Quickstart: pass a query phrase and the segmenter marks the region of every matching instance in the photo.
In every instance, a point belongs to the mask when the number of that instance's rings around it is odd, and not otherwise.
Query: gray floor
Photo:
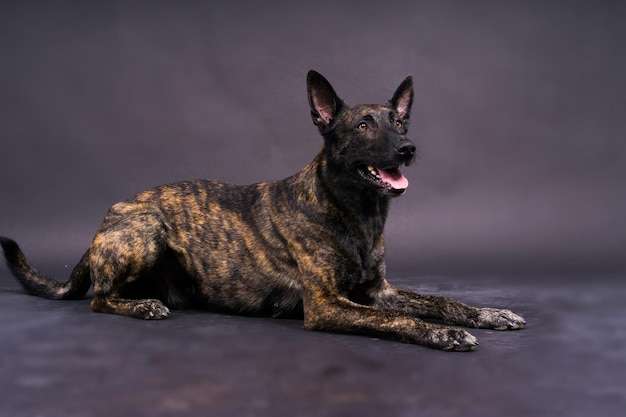
[[[626,286],[613,279],[579,279],[575,282],[520,279],[504,281],[454,277],[394,280],[395,284],[425,292],[435,292],[480,305],[506,306],[525,316],[528,328],[514,332],[471,330],[480,339],[480,347],[473,353],[448,353],[369,337],[306,332],[299,321],[229,316],[195,311],[176,311],[167,321],[149,322],[89,312],[88,301],[52,301],[25,295],[3,267],[0,271],[0,413],[3,417],[100,416],[116,415],[151,416],[471,416],[489,417],[540,416],[623,416],[626,405]]]

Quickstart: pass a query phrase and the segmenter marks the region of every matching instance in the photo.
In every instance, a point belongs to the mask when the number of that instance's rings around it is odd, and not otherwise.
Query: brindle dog
[[[508,310],[472,307],[446,297],[424,295],[392,286],[385,278],[383,229],[391,199],[404,193],[409,183],[398,167],[413,163],[417,147],[406,137],[413,98],[413,83],[410,75],[401,83],[387,104],[349,106],[339,98],[330,84],[321,74],[310,70],[307,79],[308,95],[313,121],[325,140],[321,152],[302,171],[284,180],[237,186],[209,180],[186,181],[156,187],[112,206],[67,283],[59,283],[31,267],[14,240],[0,238],[9,267],[28,293],[54,299],[74,299],[84,297],[93,282],[94,296],[90,304],[93,311],[118,314],[143,319],[164,319],[171,311],[167,308],[201,307],[242,314],[303,317],[305,329],[374,335],[446,350],[465,351],[475,349],[478,340],[464,330],[449,325],[497,329],[522,329],[525,319]],[[424,318],[440,320],[444,325],[427,322]]]

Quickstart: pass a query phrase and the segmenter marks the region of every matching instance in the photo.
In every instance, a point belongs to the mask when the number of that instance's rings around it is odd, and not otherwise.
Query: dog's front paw
[[[433,330],[430,334],[428,344],[432,347],[448,351],[471,351],[475,349],[478,344],[477,338],[463,329],[443,327]]]
[[[480,308],[478,314],[477,323],[477,327],[499,330],[512,330],[524,328],[526,323],[523,317],[516,314],[509,310],[504,309],[486,308]]]

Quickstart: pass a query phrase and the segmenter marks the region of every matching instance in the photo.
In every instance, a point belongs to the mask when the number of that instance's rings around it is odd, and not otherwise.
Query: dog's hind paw
[[[170,311],[160,300],[152,299],[145,299],[143,300],[138,300],[133,307],[133,317],[148,320],[157,320],[166,318],[169,315]]]
[[[509,310],[504,309],[486,308],[479,309],[476,327],[500,330],[514,330],[524,328],[526,323],[523,317],[516,314]]]

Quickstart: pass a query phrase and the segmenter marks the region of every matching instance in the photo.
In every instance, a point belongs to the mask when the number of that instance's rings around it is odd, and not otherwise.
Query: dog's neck
[[[344,221],[348,219],[355,233],[359,229],[373,240],[377,239],[382,235],[389,207],[390,197],[382,195],[375,190],[356,187],[350,179],[344,180],[340,169],[329,164],[323,149],[312,162],[292,178],[303,185],[310,194],[310,199],[314,199],[324,210],[326,216],[339,218]]]

